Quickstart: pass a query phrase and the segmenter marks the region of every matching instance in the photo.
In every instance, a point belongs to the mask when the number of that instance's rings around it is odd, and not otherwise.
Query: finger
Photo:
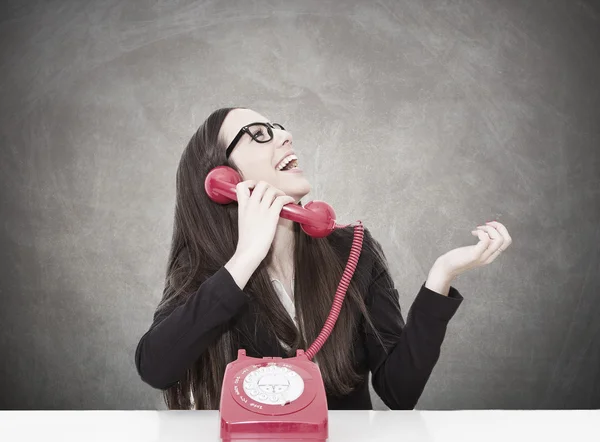
[[[239,205],[243,206],[247,201],[250,196],[250,192],[249,187],[254,185],[254,183],[251,179],[247,181],[238,182],[235,187],[236,193],[236,197]]]
[[[275,216],[279,216],[280,213],[284,205],[295,202],[295,199],[293,197],[283,194],[285,195],[278,196],[273,203],[270,208]]]
[[[479,241],[475,247],[475,255],[476,255],[475,259],[480,260],[481,256],[485,253],[491,242],[490,238],[486,232],[482,230],[477,229],[472,232],[478,237]]]
[[[488,222],[485,224],[493,226],[503,237],[504,238],[504,242],[502,248],[504,251],[512,243],[512,239],[508,231],[505,226],[501,223],[496,221],[490,221],[492,222]]]
[[[501,251],[501,247],[504,241],[504,239],[500,233],[492,226],[478,226],[477,229],[481,231],[485,231],[492,240],[487,249],[485,250],[480,258],[484,263],[489,263],[488,260],[491,257],[495,258]],[[500,252],[497,251],[500,250]]]
[[[261,208],[264,210],[268,210],[271,206],[273,202],[277,197],[278,193],[284,193],[271,186],[269,186],[265,191],[265,193],[261,201]]]
[[[253,204],[259,204],[263,198],[266,190],[268,189],[269,185],[265,181],[259,180],[261,181],[256,182],[250,196],[249,202]]]

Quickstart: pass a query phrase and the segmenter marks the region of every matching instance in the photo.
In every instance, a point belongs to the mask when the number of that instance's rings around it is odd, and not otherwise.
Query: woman
[[[302,171],[289,169],[298,164],[292,146],[292,135],[281,126],[247,108],[221,108],[212,113],[193,136],[182,155],[176,177],[177,193],[173,234],[163,297],[155,312],[152,325],[140,340],[136,350],[135,363],[142,380],[153,387],[163,390],[168,409],[218,409],[225,366],[237,357],[237,349],[244,348],[248,357],[295,356],[297,348],[307,349],[322,330],[347,261],[354,233],[353,227],[337,229],[325,238],[313,238],[305,234],[296,223],[278,216],[284,204],[299,202],[311,189]],[[511,241],[506,229],[498,222],[475,231],[481,241],[476,245],[453,250],[437,259],[410,309],[405,323],[401,313],[398,293],[394,286],[382,248],[366,227],[360,258],[333,332],[313,360],[319,365],[325,386],[329,409],[372,409],[367,380],[370,371],[374,390],[391,409],[413,409],[438,359],[447,324],[462,302],[462,296],[450,283],[455,276],[468,269],[491,262]],[[243,181],[236,186],[237,203],[222,205],[213,202],[204,191],[204,181],[208,172],[219,165],[228,165],[239,172]]]

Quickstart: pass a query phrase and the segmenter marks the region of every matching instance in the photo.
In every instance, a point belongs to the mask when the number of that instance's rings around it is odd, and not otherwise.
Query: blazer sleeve
[[[183,304],[176,307],[166,314],[156,315],[150,328],[141,338],[136,348],[135,357],[136,368],[142,380],[154,388],[165,390],[179,381],[197,359],[220,334],[224,325],[237,314],[248,301],[249,296],[241,290],[227,269],[223,266],[214,274],[203,282],[196,292],[191,295]]]
[[[384,347],[366,324],[365,329],[365,337],[368,366],[372,374],[372,384],[375,391],[386,405],[393,410],[414,409],[438,360],[448,324],[462,302],[463,298],[456,288],[450,287],[449,295],[445,296],[429,289],[423,283],[408,313],[406,323],[403,318],[399,302],[399,294],[390,275],[385,257],[381,250],[384,260],[375,260],[373,267],[373,276],[366,299],[366,305],[371,317],[372,322],[382,338]],[[381,249],[379,242],[374,243]]]

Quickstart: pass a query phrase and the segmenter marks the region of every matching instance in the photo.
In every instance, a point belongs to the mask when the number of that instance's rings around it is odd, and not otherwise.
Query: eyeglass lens
[[[267,125],[262,123],[259,123],[248,126],[248,130],[249,130],[251,134],[253,139],[258,142],[263,142],[261,143],[267,142],[271,140],[273,136],[273,131]],[[284,130],[283,126],[277,123],[273,123],[273,126],[279,129]]]

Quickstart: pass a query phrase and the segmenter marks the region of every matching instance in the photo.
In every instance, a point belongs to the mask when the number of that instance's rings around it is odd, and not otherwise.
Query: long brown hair
[[[204,180],[210,169],[225,164],[241,173],[234,163],[225,158],[225,145],[218,133],[226,116],[233,108],[222,108],[213,112],[194,134],[182,154],[176,177],[176,198],[172,239],[162,300],[156,310],[155,317],[166,314],[185,302],[203,282],[223,266],[234,254],[238,239],[238,207],[236,203],[221,205],[210,200],[204,190]],[[294,271],[295,275],[294,300],[300,329],[299,333],[280,301],[267,272],[267,266],[270,262],[272,248],[243,289],[257,305],[255,321],[290,347],[287,356],[295,356],[297,348],[307,349],[319,334],[328,315],[348,257],[349,247],[340,252],[339,244],[350,244],[354,231],[352,227],[337,229],[326,238],[313,238],[303,232],[298,223],[294,223]],[[342,309],[332,333],[312,361],[318,362],[327,393],[340,397],[353,390],[362,377],[354,370],[352,349],[358,326],[370,326],[377,336],[365,307],[364,298],[371,275],[356,271],[348,288]],[[224,373],[227,364],[236,359],[239,337],[252,331],[240,330],[234,322],[225,326],[221,335],[201,354],[177,384],[163,391],[165,401],[169,409],[193,409],[192,399],[196,409],[218,409]],[[385,259],[379,243],[373,241],[366,227],[361,256],[370,254],[381,261]]]

